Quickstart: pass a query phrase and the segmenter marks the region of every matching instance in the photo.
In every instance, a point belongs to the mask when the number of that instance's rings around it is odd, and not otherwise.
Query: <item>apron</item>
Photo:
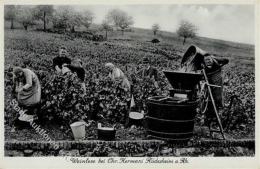
[[[41,96],[41,88],[39,80],[36,74],[30,70],[28,69],[23,69],[24,71],[25,76],[26,80],[26,83],[28,83],[27,80],[31,80],[32,81],[32,85],[27,89],[23,89],[22,91],[18,93],[18,103],[25,106],[32,106],[40,102]]]

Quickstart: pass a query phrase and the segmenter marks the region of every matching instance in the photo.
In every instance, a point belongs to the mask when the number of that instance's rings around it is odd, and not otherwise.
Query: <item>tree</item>
[[[114,29],[112,27],[106,19],[104,20],[103,21],[101,25],[101,30],[105,30],[106,35],[105,36],[107,40],[107,33],[108,31],[112,31]]]
[[[10,28],[13,29],[14,29],[14,21],[16,18],[17,13],[17,9],[15,5],[5,5],[4,8],[4,16],[5,20],[10,21],[11,23],[11,24]]]
[[[69,14],[68,15],[69,10],[68,9],[63,7],[60,7],[56,9],[53,16],[52,20],[53,24],[53,27],[57,29],[62,29],[66,30],[68,26]]]
[[[77,12],[73,10],[71,10],[69,14],[68,24],[67,22],[67,24],[70,29],[71,32],[75,32],[75,28],[76,26],[80,26],[82,25],[83,17],[80,12]]]
[[[92,23],[94,18],[94,14],[90,11],[87,10],[85,11],[81,14],[82,16],[82,25],[86,27],[88,29]]]
[[[53,6],[51,5],[39,5],[35,7],[34,16],[37,19],[43,21],[43,30],[46,31],[46,25],[49,21],[52,16],[53,16],[54,10]]]
[[[65,6],[57,9],[55,13],[53,18],[53,22],[54,28],[65,29],[69,28],[71,32],[75,32],[75,27],[83,25],[84,26],[87,28],[92,24],[92,21],[94,17],[93,13],[90,11],[80,12],[76,11],[72,8],[67,6]]]
[[[116,27],[121,29],[122,33],[122,35],[124,34],[124,30],[134,23],[133,20],[134,19],[125,12],[119,9],[114,9],[110,11],[109,11],[106,17],[106,19],[110,22],[112,22],[115,26]]]
[[[152,30],[154,34],[155,36],[156,34],[159,30],[160,28],[159,24],[153,24],[152,26]]]
[[[64,6],[57,8],[53,16],[53,27],[55,28],[67,30],[69,27],[72,32],[76,30],[74,28],[77,23],[78,23],[79,17],[74,11],[71,7],[67,6]]]
[[[18,10],[17,18],[18,22],[20,22],[23,26],[25,29],[26,30],[27,30],[29,26],[35,25],[33,13],[33,8],[30,6],[21,6]]]
[[[191,23],[187,21],[183,21],[185,20],[181,21],[180,25],[177,31],[177,33],[179,37],[183,37],[183,46],[185,43],[187,38],[194,38],[196,36],[197,28]]]

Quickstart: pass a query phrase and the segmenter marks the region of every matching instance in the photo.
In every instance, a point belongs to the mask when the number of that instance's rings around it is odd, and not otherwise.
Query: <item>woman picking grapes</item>
[[[108,76],[113,80],[114,80],[114,81],[118,79],[118,80],[122,80],[122,86],[124,89],[129,91],[130,89],[130,83],[125,75],[122,71],[121,69],[117,68],[114,64],[110,63],[106,63],[105,66],[106,67],[110,70],[108,71],[110,71]]]
[[[15,67],[13,71],[14,75],[14,81],[15,93],[18,103],[19,106],[25,110],[27,110],[27,114],[24,114],[20,115],[18,119],[16,124],[21,124],[24,122],[30,122],[31,119],[32,121],[33,116],[37,113],[41,98],[41,86],[38,78],[36,74],[31,70],[27,68]]]

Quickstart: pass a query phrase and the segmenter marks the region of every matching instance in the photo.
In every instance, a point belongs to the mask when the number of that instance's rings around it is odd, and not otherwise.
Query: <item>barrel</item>
[[[218,88],[220,87],[211,87],[212,94],[215,102],[218,108],[219,107],[223,107],[224,103],[222,102],[224,101],[223,96],[223,83],[222,70],[220,67],[219,69],[213,72],[209,73],[207,73],[207,77],[210,84],[212,84],[217,85],[222,87]]]
[[[148,135],[153,136],[151,137],[167,140],[189,140],[193,135],[194,123],[196,114],[196,110],[198,105],[199,100],[193,101],[188,101],[183,103],[179,103],[175,101],[166,100],[162,101],[160,100],[165,96],[157,96],[148,98],[147,104],[148,112],[145,118],[145,124],[147,131]]]

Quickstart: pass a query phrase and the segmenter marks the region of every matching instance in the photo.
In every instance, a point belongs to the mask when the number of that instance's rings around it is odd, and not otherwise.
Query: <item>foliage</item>
[[[54,28],[64,29],[65,31],[68,27],[71,31],[71,32],[75,32],[75,27],[84,26],[87,28],[91,25],[94,17],[93,13],[90,11],[79,12],[68,6],[62,6],[64,7],[59,7],[56,11],[53,20]]]
[[[82,25],[86,27],[84,28],[87,28],[88,29],[92,23],[94,18],[94,14],[90,11],[89,10],[85,10],[81,15],[82,15]]]
[[[185,44],[186,39],[189,38],[194,38],[196,35],[197,28],[194,26],[196,25],[194,25],[188,21],[182,20],[179,27],[177,31],[177,33],[179,37],[183,37],[184,41],[183,39],[183,44]]]
[[[160,28],[159,24],[153,24],[152,26],[152,30],[154,34],[155,36],[156,34],[159,30]]]
[[[162,45],[154,46],[154,44],[137,41],[122,41],[112,40],[107,42],[97,43],[82,39],[68,39],[64,35],[43,33],[44,32],[31,33],[25,36],[17,30],[15,34],[7,31],[5,35],[5,65],[22,65],[25,59],[32,61],[28,66],[37,73],[42,85],[42,107],[48,118],[58,121],[66,125],[75,120],[96,118],[97,120],[109,123],[124,123],[126,113],[129,109],[128,103],[131,96],[116,86],[121,82],[116,82],[112,83],[109,79],[106,79],[107,73],[104,67],[104,63],[111,62],[118,66],[123,71],[130,81],[133,86],[133,93],[138,110],[146,110],[146,102],[147,97],[157,95],[167,95],[170,87],[162,71],[164,69],[176,70],[181,60],[181,54],[185,52],[177,50],[175,46],[169,45],[170,46]],[[246,67],[238,66],[234,60],[239,60],[234,56],[225,55],[230,58],[230,64],[224,67],[224,71],[225,81],[224,85],[225,101],[225,106],[220,115],[227,131],[244,130],[253,130],[255,115],[255,86],[254,69],[252,65]],[[64,78],[53,74],[51,66],[53,57],[58,54],[58,48],[62,45],[66,46],[72,59],[77,58],[81,59],[86,72],[86,84],[88,91],[86,97],[80,97],[80,89],[76,86],[64,89],[66,85],[58,86],[61,84],[66,84]],[[135,74],[141,68],[139,64],[144,56],[150,58],[152,66],[157,67],[159,74],[159,89],[156,89],[150,79],[143,78]],[[5,74],[5,108],[6,120],[11,123],[13,117],[8,116],[14,112],[8,104],[11,98],[11,88],[10,79]],[[234,95],[238,97],[234,101],[233,105],[229,109],[229,104],[231,99]],[[55,104],[59,105],[60,110],[56,110]],[[76,99],[74,100],[72,92],[76,93]],[[166,56],[173,58],[170,62]],[[73,83],[77,81],[72,78],[70,78]],[[63,89],[67,92],[62,92],[59,88]],[[58,98],[67,98],[63,101]],[[198,114],[197,119],[203,115]],[[72,107],[65,108],[64,105]],[[111,94],[113,99],[109,98]],[[81,104],[76,106],[79,102]],[[70,100],[73,104],[67,100]]]
[[[15,18],[16,20],[17,14],[17,7],[14,5],[5,5],[4,10],[4,16],[5,20],[10,20],[11,22],[11,27],[9,28],[14,29],[14,24],[13,26],[14,22]]]
[[[35,7],[34,10],[34,15],[35,19],[40,20],[43,22],[44,28],[43,28],[45,32],[46,30],[46,25],[51,19],[53,15],[54,11],[54,9],[52,5],[39,5]]]
[[[71,23],[69,23],[71,15],[71,11],[72,9],[68,7],[60,7],[56,10],[55,11],[53,19],[53,27],[58,29],[62,29],[66,30],[70,25],[69,24]]]
[[[114,29],[112,27],[107,20],[103,20],[101,26],[101,30],[105,30],[106,34],[105,38],[106,37],[107,40],[107,33],[108,31],[112,31]]]
[[[129,97],[120,86],[120,83],[115,82],[115,83],[108,79],[100,80],[92,80],[88,81],[86,85],[87,89],[87,94],[82,96],[82,91],[79,84],[79,81],[75,74],[70,74],[72,75],[62,76],[54,75],[52,79],[47,81],[49,82],[44,84],[43,89],[42,104],[42,108],[43,116],[49,120],[59,120],[61,124],[67,127],[73,122],[81,120],[101,120],[104,122],[112,124],[119,122],[124,123],[127,111],[127,102],[129,102]]]
[[[106,14],[106,19],[111,22],[117,27],[121,29],[123,35],[125,29],[128,28],[129,28],[130,25],[133,25],[134,21],[133,23],[133,18],[130,16],[125,12],[121,10],[117,9],[112,9],[114,10],[109,11],[107,15]]]
[[[29,26],[35,25],[35,22],[33,14],[33,10],[32,6],[20,6],[20,8],[18,10],[19,15],[17,15],[17,19],[19,23],[20,22],[24,27],[26,31],[27,30]]]

